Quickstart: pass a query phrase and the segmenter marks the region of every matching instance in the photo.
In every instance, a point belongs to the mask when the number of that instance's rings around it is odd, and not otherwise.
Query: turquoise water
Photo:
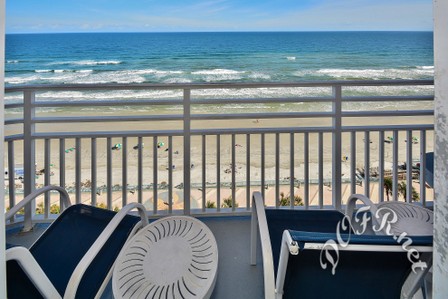
[[[251,82],[350,79],[420,79],[433,77],[433,41],[431,32],[285,32],[281,33],[119,33],[6,35],[6,82],[8,86],[19,84],[90,83],[150,83],[205,82]]]
[[[226,82],[292,82],[312,80],[433,79],[433,32],[292,32],[242,33],[113,33],[71,34],[26,34],[6,36],[6,86],[29,84],[117,83],[185,83]],[[110,91],[97,93],[67,92],[48,92],[43,95],[48,99],[73,100],[90,98],[94,99],[179,98],[179,91]],[[264,96],[324,94],[328,89],[300,90],[263,90]],[[260,90],[241,90],[236,94],[225,94],[234,97],[259,96]],[[201,91],[197,96],[213,98],[222,96],[222,90]],[[384,88],[383,94],[400,94],[408,92],[409,88],[401,89]],[[6,100],[19,100],[21,95],[8,95]],[[430,87],[421,87],[417,92],[425,91],[432,92]],[[358,88],[353,93],[365,92]]]

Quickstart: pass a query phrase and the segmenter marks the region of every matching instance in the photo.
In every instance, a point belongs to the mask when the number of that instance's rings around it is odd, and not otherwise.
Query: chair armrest
[[[256,265],[257,232],[257,226],[259,230],[261,244],[263,263],[264,280],[265,290],[265,298],[274,298],[275,294],[275,285],[274,274],[273,257],[266,215],[263,200],[261,194],[258,192],[254,192],[252,198],[252,206],[251,229],[251,265]]]
[[[278,266],[276,279],[275,284],[275,291],[276,299],[282,299],[284,291],[283,290],[285,281],[285,277],[289,258],[289,255],[299,255],[299,246],[297,242],[293,240],[289,231],[285,229],[282,235],[280,254]]]
[[[58,292],[37,262],[29,251],[29,250],[24,247],[12,247],[6,251],[6,261],[13,260],[17,261],[30,280],[38,290],[44,298],[62,298]]]
[[[139,215],[141,219],[141,227],[148,225],[148,220],[146,211],[145,207],[141,204],[137,203],[130,203],[121,209],[112,219],[103,231],[98,237],[94,243],[86,253],[78,264],[72,274],[68,283],[67,288],[64,295],[64,298],[75,298],[77,289],[80,282],[85,272],[93,260],[108,240],[114,231],[128,212],[135,208],[138,209]],[[136,231],[134,229],[133,233]],[[129,237],[133,236],[131,234]]]
[[[72,205],[71,204],[69,196],[67,192],[64,188],[57,186],[50,185],[39,189],[37,189],[31,193],[22,200],[17,204],[10,209],[6,214],[5,212],[5,221],[9,220],[19,211],[26,205],[40,195],[49,191],[58,191],[61,195],[62,201],[65,209],[66,208]]]

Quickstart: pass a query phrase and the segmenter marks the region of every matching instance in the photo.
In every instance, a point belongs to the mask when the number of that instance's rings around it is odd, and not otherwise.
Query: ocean
[[[59,34],[6,34],[6,67],[5,82],[6,86],[33,84],[116,83],[183,83],[232,82],[291,82],[315,80],[369,80],[392,79],[432,79],[434,74],[433,59],[433,32],[221,32],[217,33],[101,33]],[[175,96],[165,92],[157,94],[139,91],[127,93],[119,91],[106,94],[109,99],[156,98]],[[84,99],[90,95],[78,92],[65,93],[64,100]],[[7,95],[7,100],[17,99],[16,95]],[[218,95],[203,93],[204,98]],[[48,98],[57,97],[47,92]],[[395,93],[404,92],[396,89]]]

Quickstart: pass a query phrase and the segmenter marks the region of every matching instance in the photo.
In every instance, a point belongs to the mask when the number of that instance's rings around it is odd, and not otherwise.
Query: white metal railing
[[[275,187],[273,203],[276,207],[281,205],[282,184],[288,186],[288,193],[292,196],[302,186],[304,208],[315,206],[322,208],[328,204],[324,195],[326,186],[331,186],[331,206],[338,209],[343,205],[342,192],[343,182],[349,184],[350,193],[355,193],[361,179],[363,183],[363,193],[369,196],[372,191],[370,182],[377,179],[378,201],[385,201],[383,189],[386,158],[392,158],[392,199],[398,200],[399,166],[403,159],[406,163],[406,201],[412,201],[413,160],[419,160],[419,200],[426,206],[425,170],[424,153],[432,150],[432,143],[428,145],[428,135],[433,135],[432,107],[405,109],[351,109],[351,105],[388,104],[427,103],[433,101],[433,80],[395,80],[391,81],[336,81],[289,83],[162,84],[121,84],[20,86],[6,88],[6,96],[12,95],[12,99],[5,104],[7,118],[5,122],[7,152],[9,205],[14,207],[18,193],[29,194],[36,186],[36,160],[42,161],[42,185],[55,184],[73,188],[76,202],[80,202],[87,191],[90,195],[89,204],[97,205],[99,192],[106,192],[106,208],[113,209],[113,193],[121,189],[121,205],[128,203],[129,192],[135,192],[140,203],[144,201],[144,189],[152,190],[152,198],[158,198],[162,189],[166,194],[167,213],[172,213],[177,187],[183,190],[183,213],[213,211],[220,212],[225,191],[231,189],[228,205],[233,212],[243,196],[246,210],[250,210],[250,192],[257,187],[264,196],[267,185]],[[109,92],[172,91],[178,95],[167,99],[149,93],[145,99],[113,100],[106,98]],[[23,162],[23,188],[16,186],[15,170]],[[83,99],[65,100],[63,95],[68,92],[80,92]],[[201,195],[196,207],[191,201],[192,188],[200,190]],[[54,160],[58,161],[57,181],[52,177],[51,168]],[[44,216],[49,216],[50,194],[44,200]],[[112,115],[104,113],[102,107],[116,107],[119,111]],[[152,201],[152,213],[157,214],[161,212],[156,199]],[[413,142],[407,142],[403,151],[403,136],[408,141],[419,138],[418,152]],[[120,143],[121,158],[118,164],[115,159],[118,155],[112,148]],[[317,185],[316,201],[311,202],[310,188]],[[377,162],[377,178],[373,178],[371,172],[372,162]],[[258,96],[241,96],[247,90],[257,90]],[[105,92],[103,99],[91,99],[90,94]],[[395,89],[399,92],[377,92],[378,87]],[[68,166],[68,145],[75,150]],[[257,110],[260,105],[272,105],[268,112]],[[26,218],[33,216],[34,208],[28,207],[25,212]],[[182,159],[181,170],[173,168],[180,155]],[[196,108],[217,106],[212,113]],[[199,182],[192,178],[192,172],[200,171]],[[81,111],[87,107],[95,112],[87,116]],[[130,185],[130,174],[136,171],[136,181]],[[181,182],[172,175],[182,170]],[[387,134],[392,134],[393,142],[385,143]],[[161,140],[165,144],[163,157],[159,148]],[[101,167],[105,168],[106,179],[101,179]],[[215,202],[215,208],[209,209],[208,200]],[[82,180],[88,178],[91,186],[84,186]],[[357,172],[361,163],[364,170],[363,176]],[[343,177],[343,167],[350,169],[347,176]],[[178,113],[172,114],[171,107],[179,107]],[[294,201],[290,195],[289,206],[294,209]],[[106,125],[111,128],[105,130],[96,128]],[[150,150],[142,145],[151,142]],[[213,198],[206,192],[214,189]],[[240,151],[240,142],[244,142],[244,150]],[[150,179],[144,177],[151,168]],[[405,119],[397,124],[392,122],[398,119]],[[266,90],[276,90],[274,96]],[[175,143],[180,150],[181,155],[174,148]],[[282,95],[282,90],[288,90],[287,95]],[[113,186],[118,176],[121,181]],[[218,91],[211,96],[209,90]],[[392,123],[382,123],[388,118]],[[60,143],[55,153],[55,143]],[[360,137],[366,142],[360,145]],[[349,122],[357,117],[358,122]],[[290,106],[297,109],[290,112]],[[316,165],[317,171],[310,171]]]

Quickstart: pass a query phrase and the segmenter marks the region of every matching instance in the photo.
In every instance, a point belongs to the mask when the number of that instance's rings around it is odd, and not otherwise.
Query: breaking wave
[[[62,65],[60,64],[66,65],[64,64],[71,65],[85,65],[89,66],[96,65],[117,65],[123,63],[122,61],[116,60],[103,60],[99,61],[91,60],[81,60],[77,61],[65,61],[53,62],[48,65]]]
[[[410,68],[370,69],[342,69],[338,68],[306,69],[288,71],[280,72],[253,70],[242,71],[229,69],[205,69],[192,71],[180,70],[141,69],[133,70],[62,69],[37,69],[32,72],[21,73],[7,72],[5,80],[6,84],[12,85],[21,84],[43,84],[110,83],[180,83],[203,82],[253,82],[311,80],[370,80],[393,79],[431,79],[434,75],[434,66],[417,66]]]

